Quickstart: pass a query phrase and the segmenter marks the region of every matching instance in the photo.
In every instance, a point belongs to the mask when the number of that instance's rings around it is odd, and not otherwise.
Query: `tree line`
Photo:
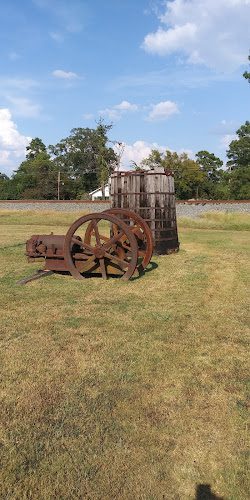
[[[237,138],[230,143],[227,153],[228,160],[226,164],[226,168],[223,168],[223,161],[212,153],[202,150],[196,153],[195,160],[189,158],[186,153],[179,154],[168,151],[161,153],[157,150],[152,150],[151,154],[142,163],[142,167],[153,169],[154,167],[161,166],[166,170],[170,170],[174,173],[176,197],[180,199],[198,198],[213,199],[250,199],[250,122],[246,121],[236,132]]]
[[[88,193],[100,185],[104,185],[110,174],[116,167],[118,158],[113,149],[109,146],[108,133],[112,126],[99,121],[95,129],[85,128],[75,128],[71,130],[70,135],[55,145],[46,146],[40,138],[33,138],[26,150],[26,158],[10,178],[0,173],[0,199],[57,199],[60,191],[60,199],[83,199],[88,197]]]
[[[95,129],[85,128],[75,128],[71,130],[70,135],[55,145],[46,146],[40,138],[34,138],[26,149],[26,158],[10,178],[0,172],[0,199],[4,200],[19,199],[42,199],[47,200],[60,198],[65,200],[89,198],[89,192],[101,186],[104,198],[104,187],[111,173],[119,166],[120,158],[109,145],[108,133],[113,125],[105,123],[100,119]],[[250,199],[250,122],[246,121],[236,132],[237,138],[230,143],[227,153],[227,159],[226,168],[223,168],[223,161],[212,153],[205,150],[197,152],[194,160],[189,158],[186,153],[180,154],[167,150],[163,154],[157,150],[152,150],[149,156],[143,160],[140,166],[132,162],[134,168],[151,169],[160,166],[174,173],[176,197],[180,199],[198,198],[217,199]],[[250,71],[245,71],[242,76],[250,83]]]
[[[90,191],[100,186],[104,186],[110,175],[119,164],[119,157],[109,145],[108,133],[112,127],[100,121],[95,129],[85,128],[76,128],[71,131],[70,135],[55,145],[46,146],[40,138],[34,138],[26,149],[26,158],[10,178],[0,172],[0,199],[57,199],[59,194],[61,199],[87,199]],[[228,161],[225,168],[221,159],[210,152],[204,150],[197,152],[194,159],[190,159],[186,153],[180,154],[166,150],[163,154],[157,150],[152,150],[149,156],[143,160],[140,166],[134,164],[134,168],[152,169],[159,166],[174,172],[176,195],[178,199],[202,198],[209,199],[250,199],[250,122],[246,121],[236,132],[237,138],[232,141],[227,152]]]

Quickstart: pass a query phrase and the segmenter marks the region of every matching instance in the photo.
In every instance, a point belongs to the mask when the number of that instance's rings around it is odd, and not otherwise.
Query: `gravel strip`
[[[81,212],[100,212],[111,207],[109,203],[100,203],[96,202],[94,203],[62,202],[58,203],[44,202],[12,202],[0,201],[0,210],[10,210],[25,211],[29,210],[36,211],[44,211]],[[229,212],[250,213],[250,203],[207,203],[191,204],[178,202],[176,205],[177,216],[181,217],[185,216],[195,218],[202,214],[202,213],[214,211],[225,212]]]
[[[36,202],[7,202],[0,201],[0,210],[6,210],[25,211],[29,210],[36,211],[48,211],[71,212],[80,212],[78,211],[87,212],[101,212],[106,209],[110,208],[110,203],[81,203],[73,202],[67,203],[59,202],[61,203],[40,202],[36,203]]]
[[[176,206],[177,217],[188,217],[195,218],[206,212],[215,212],[213,211],[231,213],[231,212],[246,213],[250,213],[250,203],[231,203],[233,204],[227,203],[223,204],[223,203],[217,204],[219,203],[199,204],[197,205],[193,204],[191,205],[178,203]]]

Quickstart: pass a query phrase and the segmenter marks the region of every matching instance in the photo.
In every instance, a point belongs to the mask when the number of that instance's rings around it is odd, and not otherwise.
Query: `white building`
[[[100,187],[89,193],[90,196],[92,201],[100,199],[102,199],[102,187]],[[108,198],[109,198],[110,194],[109,188],[109,184],[108,183],[104,185],[105,195],[105,199]]]

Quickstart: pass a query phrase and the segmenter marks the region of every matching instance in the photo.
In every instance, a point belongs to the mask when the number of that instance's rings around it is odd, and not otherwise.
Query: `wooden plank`
[[[112,206],[127,208],[134,211],[143,217],[147,222],[152,231],[156,244],[156,253],[161,254],[178,249],[178,237],[176,223],[176,215],[174,189],[174,181],[173,176],[165,174],[163,168],[152,171],[124,173],[120,172],[116,172],[112,175],[111,182],[111,186]]]
[[[123,195],[124,193],[123,202],[123,208],[129,208],[127,192],[128,190],[127,185],[128,179],[127,181],[127,176],[123,176],[123,190],[124,188]]]

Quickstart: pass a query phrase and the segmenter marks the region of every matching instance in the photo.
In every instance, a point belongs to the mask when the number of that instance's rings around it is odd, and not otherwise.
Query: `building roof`
[[[95,194],[97,192],[102,190],[102,186],[101,186],[97,188],[91,192],[89,192],[89,195]],[[109,186],[107,182],[104,186],[104,188],[105,188]]]

